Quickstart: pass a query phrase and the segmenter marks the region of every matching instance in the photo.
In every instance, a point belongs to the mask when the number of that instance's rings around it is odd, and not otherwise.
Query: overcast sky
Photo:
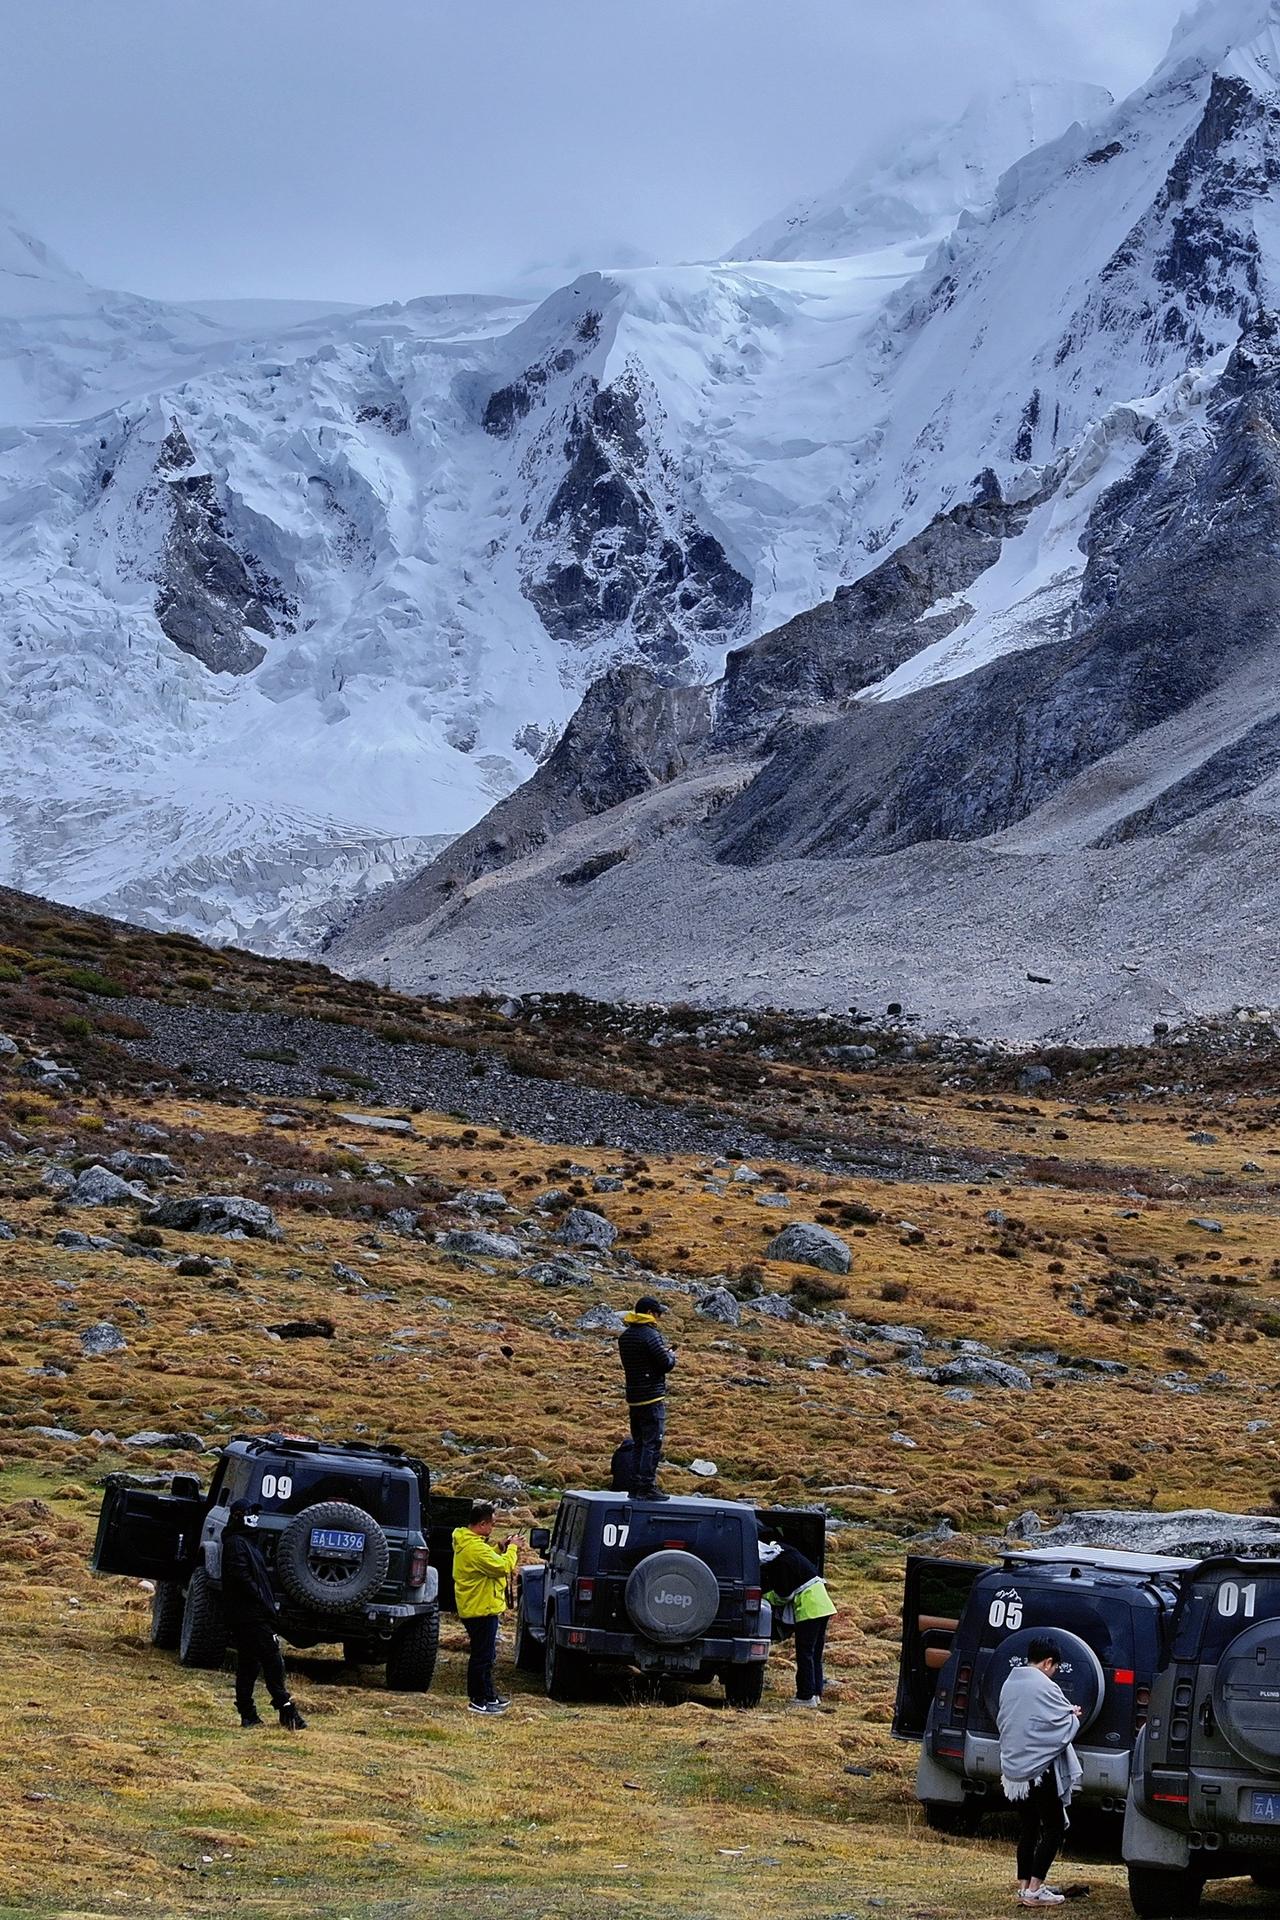
[[[973,89],[1016,74],[1094,80],[1121,94],[1142,81],[1163,52],[1181,3],[1174,0],[837,0],[0,0],[0,200],[91,279],[164,298],[276,295],[373,301],[438,291],[507,287],[522,267],[623,240],[665,260],[711,256],[794,196],[839,180],[867,144],[931,114],[961,110]]]

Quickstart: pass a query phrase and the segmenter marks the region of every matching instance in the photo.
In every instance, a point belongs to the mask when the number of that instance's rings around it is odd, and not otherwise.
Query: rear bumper
[[[969,1733],[960,1738],[941,1728],[929,1743],[931,1765],[960,1779],[981,1784],[984,1788],[998,1787],[1001,1774],[998,1738]],[[1076,1797],[1082,1801],[1097,1802],[1108,1801],[1123,1802],[1128,1790],[1131,1756],[1127,1750],[1105,1751],[1077,1745],[1076,1751],[1083,1769],[1083,1777],[1076,1790]]]
[[[592,1660],[630,1665],[646,1672],[690,1673],[706,1666],[757,1664],[767,1662],[770,1644],[767,1632],[755,1637],[708,1637],[677,1646],[661,1646],[635,1634],[595,1628],[581,1628],[557,1624],[554,1629],[557,1645]]]

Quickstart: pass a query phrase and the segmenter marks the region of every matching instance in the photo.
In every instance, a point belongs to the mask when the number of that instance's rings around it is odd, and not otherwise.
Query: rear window
[[[360,1506],[382,1525],[407,1530],[414,1518],[412,1498],[416,1486],[407,1474],[356,1468],[337,1470],[337,1465],[284,1457],[271,1462],[254,1463],[255,1481],[250,1497],[257,1500],[265,1512],[292,1514],[321,1501],[341,1501]]]
[[[743,1580],[749,1567],[755,1575],[755,1524],[742,1514],[711,1511],[705,1514],[667,1514],[634,1509],[628,1502],[604,1510],[599,1531],[601,1565],[607,1570],[616,1567],[629,1569],[648,1554],[665,1549],[686,1550],[705,1560],[723,1579]],[[750,1524],[750,1558],[745,1534]]]
[[[1133,1619],[1129,1595],[1115,1588],[1103,1594],[1064,1585],[1034,1583],[1005,1572],[997,1582],[984,1584],[973,1598],[980,1611],[980,1644],[983,1649],[994,1649],[1013,1631],[1029,1628],[1068,1631],[1083,1639],[1095,1652],[1103,1668],[1132,1668],[1134,1661]]]
[[[1245,1565],[1228,1578],[1215,1578],[1212,1583],[1196,1584],[1188,1589],[1176,1624],[1174,1657],[1180,1660],[1200,1660],[1215,1663],[1234,1639],[1256,1621],[1280,1617],[1280,1574],[1270,1570],[1255,1576]]]

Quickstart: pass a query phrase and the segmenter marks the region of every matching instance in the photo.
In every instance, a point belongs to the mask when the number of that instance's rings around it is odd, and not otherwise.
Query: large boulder
[[[146,1203],[151,1197],[146,1187],[137,1183],[131,1183],[106,1166],[96,1164],[81,1172],[65,1196],[65,1204],[74,1207],[86,1207]]]
[[[83,1330],[80,1335],[81,1349],[87,1357],[104,1357],[127,1351],[127,1342],[117,1327],[108,1322],[99,1322]]]
[[[144,1217],[146,1224],[160,1228],[211,1235],[230,1235],[277,1240],[283,1237],[274,1213],[266,1205],[242,1196],[224,1195],[199,1195],[168,1198],[149,1208]]]
[[[740,1304],[734,1295],[722,1286],[711,1291],[696,1303],[695,1310],[699,1315],[719,1323],[734,1327],[738,1327],[741,1312]]]
[[[795,1222],[787,1226],[768,1243],[764,1252],[767,1259],[809,1266],[842,1275],[849,1273],[852,1263],[852,1254],[846,1242],[830,1230],[812,1223]]]
[[[437,1235],[437,1244],[448,1252],[475,1257],[509,1259],[517,1258],[522,1250],[520,1243],[514,1237],[477,1230],[457,1229]]]
[[[120,1149],[110,1155],[105,1164],[119,1174],[132,1175],[140,1179],[164,1179],[181,1177],[181,1170],[169,1155],[158,1152],[140,1152],[127,1149]]]
[[[1093,1547],[1132,1552],[1199,1558],[1265,1549],[1269,1554],[1280,1555],[1280,1517],[1232,1514],[1210,1509],[1183,1510],[1161,1513],[1139,1510],[1104,1510],[1069,1512],[1058,1525],[1046,1530],[1033,1512],[1022,1515],[1010,1528],[1010,1536],[1027,1539],[1037,1547]]]
[[[625,1325],[624,1317],[619,1311],[606,1303],[600,1301],[580,1316],[576,1323],[578,1329],[587,1332],[601,1332],[611,1334],[621,1333]]]
[[[966,1354],[937,1367],[929,1369],[925,1376],[935,1384],[951,1387],[986,1387],[1030,1391],[1032,1386],[1031,1376],[1021,1367],[990,1357]]]
[[[617,1238],[618,1230],[603,1216],[589,1209],[571,1208],[553,1237],[564,1244],[585,1245],[607,1251]]]
[[[456,1193],[447,1204],[459,1210],[498,1213],[507,1211],[509,1203],[505,1194],[497,1190],[464,1189]]]

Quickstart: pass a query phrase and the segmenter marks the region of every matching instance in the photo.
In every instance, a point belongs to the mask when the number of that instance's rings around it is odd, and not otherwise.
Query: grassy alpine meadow
[[[517,1126],[387,1102],[347,1081],[330,1097],[276,1097],[161,1072],[120,1049],[134,1027],[87,987],[31,988],[26,961],[106,980],[128,952],[130,992],[176,1004],[171,965],[193,966],[190,947],[56,919],[9,948],[19,981],[0,989],[0,1027],[21,1041],[0,1071],[0,1519],[0,1703],[5,1719],[3,1916],[136,1914],[555,1920],[838,1920],[977,1920],[1012,1904],[1008,1833],[961,1841],[928,1832],[912,1795],[915,1749],[891,1738],[904,1558],[912,1549],[989,1559],[1022,1515],[1107,1505],[1278,1510],[1280,1355],[1280,1108],[1263,1072],[1207,1065],[1161,1089],[1146,1058],[1064,1063],[1034,1095],[918,1059],[854,1075],[812,1057],[719,1069],[734,1112],[760,1114],[781,1140],[795,1093],[811,1127],[935,1156],[936,1178],[890,1179],[823,1169],[822,1148],[742,1158],[532,1138]],[[548,1521],[561,1487],[601,1485],[624,1420],[614,1338],[577,1325],[593,1305],[621,1308],[661,1286],[680,1357],[670,1402],[666,1488],[827,1508],[830,1584],[840,1609],[829,1646],[829,1711],[796,1713],[787,1647],[776,1649],[760,1710],[727,1710],[718,1688],[654,1694],[620,1681],[575,1706],[553,1705],[500,1647],[499,1681],[515,1705],[493,1723],[465,1713],[463,1634],[449,1615],[432,1692],[390,1694],[379,1670],[345,1668],[337,1647],[289,1659],[307,1733],[237,1727],[229,1673],[190,1672],[149,1644],[149,1593],[139,1580],[93,1577],[87,1562],[106,1474],[209,1471],[218,1442],[277,1427],[322,1438],[393,1440],[424,1456],[443,1490],[505,1499],[516,1529]],[[122,1149],[172,1157],[155,1194],[233,1193],[271,1205],[281,1238],[229,1240],[145,1226],[137,1204],[68,1205],[68,1178]],[[387,1023],[387,995],[244,957],[212,956],[200,974],[246,997],[305,991],[336,1017]],[[969,1340],[1030,1371],[1030,1389],[943,1389],[909,1361],[918,1337],[935,1363]],[[852,1269],[841,1276],[769,1258],[768,1242],[789,1221],[825,1223],[849,1245]],[[569,1205],[603,1214],[619,1237],[568,1284],[547,1283]],[[1128,1914],[1122,1868],[1099,1852],[1068,1864],[1100,1918]],[[491,1028],[486,1008],[399,1007],[416,1044]],[[551,1072],[590,1078],[585,1025],[519,1040]],[[450,1252],[436,1237],[464,1225],[507,1233],[525,1232],[519,1258]],[[660,1091],[605,1035],[594,1059],[638,1097]],[[21,1071],[38,1049],[74,1062],[80,1080],[49,1087]],[[1260,1896],[1239,1882],[1213,1893],[1207,1911],[1261,1911]],[[125,1444],[147,1431],[200,1436],[207,1451]],[[467,1214],[455,1197],[482,1189],[506,1196],[505,1214]],[[107,1323],[121,1348],[94,1358],[80,1336]],[[551,1126],[566,1084],[532,1074]],[[708,1284],[732,1297],[727,1319],[697,1311]],[[343,1115],[409,1120],[409,1132],[380,1132]],[[317,1337],[280,1337],[275,1326],[312,1321]]]

